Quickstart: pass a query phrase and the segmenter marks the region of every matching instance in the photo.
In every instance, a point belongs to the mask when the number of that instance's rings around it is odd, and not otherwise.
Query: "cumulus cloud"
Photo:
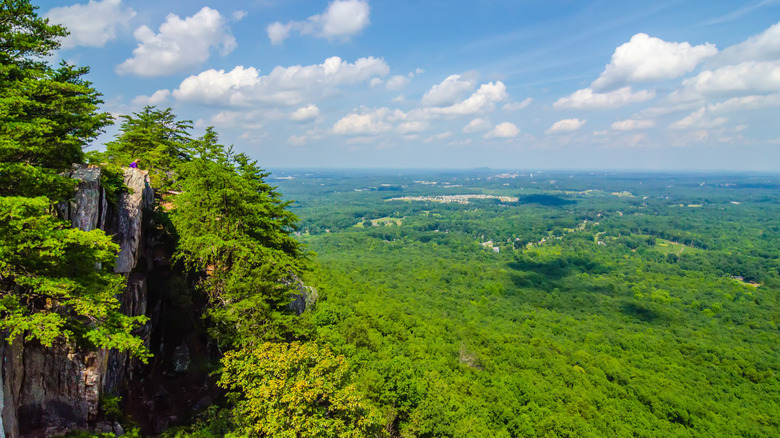
[[[320,112],[318,107],[312,103],[308,105],[300,108],[293,112],[290,116],[290,120],[295,121],[306,121],[310,120],[315,119],[319,116]]]
[[[284,105],[297,105],[313,100],[333,91],[337,86],[365,82],[376,76],[386,76],[390,69],[382,59],[371,57],[358,59],[353,64],[336,57],[330,57],[321,64],[304,66],[276,67],[267,75],[261,76],[259,71],[253,67],[236,66],[231,72],[211,69],[184,79],[173,94],[178,100],[209,105],[234,106],[244,106],[260,103]]]
[[[694,77],[683,80],[684,94],[701,95],[715,94],[733,92],[745,92],[749,93],[760,92],[770,92],[780,90],[780,61],[750,61],[732,65],[723,66],[717,69],[704,71]]]
[[[406,122],[400,124],[397,129],[402,134],[412,133],[425,131],[429,127],[429,123],[425,121],[412,121]]]
[[[772,93],[774,94],[762,95],[752,95],[732,98],[725,101],[708,105],[707,109],[711,112],[727,112],[745,110],[752,110],[770,107],[780,106],[780,93]]]
[[[333,126],[333,132],[342,135],[358,135],[377,134],[391,130],[393,126],[385,121],[386,117],[390,114],[390,110],[386,108],[381,108],[370,110],[362,107],[359,111],[345,116],[336,122]]]
[[[580,89],[569,96],[558,99],[553,106],[557,108],[592,109],[612,109],[621,107],[629,104],[647,101],[655,97],[655,91],[641,90],[634,93],[629,85],[616,90],[604,93],[597,93],[591,88]]]
[[[151,96],[142,95],[138,96],[132,100],[132,104],[139,106],[144,106],[148,105],[155,106],[160,105],[168,100],[168,98],[171,94],[170,90],[166,89],[156,90]]]
[[[168,15],[156,35],[148,26],[141,26],[133,33],[139,44],[133,51],[133,56],[117,66],[116,71],[120,75],[132,74],[142,76],[156,76],[167,75],[194,67],[203,63],[210,57],[212,48],[217,48],[222,55],[226,55],[235,49],[237,45],[226,24],[225,18],[216,10],[205,6],[193,16],[182,19],[173,13]]]
[[[70,33],[62,42],[62,49],[68,49],[78,46],[84,46],[103,47],[107,42],[115,39],[117,27],[127,27],[131,19],[136,16],[136,12],[130,7],[122,8],[122,0],[109,0],[97,1],[91,0],[86,4],[77,4],[70,6],[52,8],[44,15],[53,23],[65,26]]]
[[[509,122],[503,122],[495,126],[495,128],[486,134],[485,134],[484,138],[514,138],[520,133],[520,129],[514,124]]]
[[[502,110],[510,112],[520,110],[525,108],[531,104],[534,98],[529,97],[521,102],[510,102],[502,106]]]
[[[726,123],[728,119],[724,117],[711,118],[709,115],[706,108],[700,108],[700,109],[692,113],[686,117],[670,125],[670,129],[676,130],[695,129],[708,129],[718,127]]]
[[[446,107],[438,107],[426,108],[426,110],[432,114],[445,115],[473,115],[491,109],[495,104],[504,100],[508,97],[505,85],[500,81],[496,81],[481,85],[479,89],[466,99],[462,101]]]
[[[304,21],[291,21],[286,24],[279,22],[274,22],[267,27],[267,32],[272,44],[278,45],[290,36],[291,32],[296,31],[303,35],[311,35],[332,40],[340,40],[345,41],[359,33],[370,24],[370,8],[368,2],[364,0],[336,0],[331,2],[323,13],[312,16]]]
[[[471,133],[480,131],[484,131],[490,129],[492,125],[488,120],[481,118],[475,118],[468,123],[463,129],[463,133]]]
[[[293,23],[283,24],[279,22],[275,22],[267,26],[267,32],[270,40],[273,45],[278,45],[282,43],[289,35],[293,27]]]
[[[232,17],[232,21],[236,22],[240,21],[248,15],[248,12],[243,10],[238,10],[233,12]]]
[[[627,119],[629,120],[617,121],[611,124],[611,129],[618,131],[630,131],[643,129],[647,129],[655,126],[655,122],[652,120],[645,120]]]
[[[630,41],[618,47],[615,51],[610,62],[600,76],[592,85],[593,89],[599,91],[610,90],[631,83],[646,81],[655,81],[675,78],[690,72],[704,60],[717,54],[717,48],[712,44],[706,43],[702,45],[692,46],[688,43],[667,42],[640,32],[633,36]]]
[[[549,134],[553,133],[570,132],[575,131],[581,128],[586,122],[586,120],[582,120],[575,118],[571,119],[564,119],[556,122],[545,132]]]
[[[436,141],[446,140],[447,139],[453,136],[453,133],[449,131],[446,131],[441,133],[432,135],[422,140],[424,144],[425,143],[432,143]],[[471,139],[466,140],[470,143]]]
[[[465,78],[460,75],[456,74],[448,77],[439,84],[435,85],[422,96],[421,104],[425,106],[441,106],[452,105],[475,87],[476,83],[473,79]]]
[[[393,91],[399,90],[405,86],[410,82],[410,78],[406,76],[401,75],[397,75],[388,79],[385,87],[389,90],[395,90]]]
[[[735,64],[747,61],[771,61],[780,59],[780,21],[763,32],[750,38],[743,42],[729,47],[723,50],[711,63],[716,66],[720,65]]]

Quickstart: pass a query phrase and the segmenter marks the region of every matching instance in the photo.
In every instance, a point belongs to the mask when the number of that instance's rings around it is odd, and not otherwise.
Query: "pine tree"
[[[0,5],[0,327],[11,341],[21,335],[50,347],[55,340],[68,340],[92,347],[120,348],[141,356],[146,354],[140,339],[131,335],[131,330],[143,321],[143,317],[133,318],[121,314],[116,296],[123,288],[123,277],[111,271],[118,248],[101,230],[84,232],[53,216],[53,204],[71,197],[75,182],[61,174],[75,163],[83,163],[83,148],[111,122],[109,114],[98,112],[100,94],[83,77],[89,70],[62,63],[58,68],[51,67],[44,59],[60,46],[58,40],[68,34],[65,29],[37,16],[35,7],[26,0],[1,0]]]

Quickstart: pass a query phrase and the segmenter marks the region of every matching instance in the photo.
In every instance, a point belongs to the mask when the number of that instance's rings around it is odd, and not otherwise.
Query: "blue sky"
[[[263,167],[515,168],[779,171],[780,163],[780,0],[734,1],[512,1],[302,0],[206,1],[39,1],[40,13],[72,31],[54,58],[92,67],[89,78],[104,95],[104,109],[115,115],[134,113],[147,104],[173,108],[177,116],[195,121],[197,134],[214,125],[224,142],[257,159]],[[100,139],[107,142],[115,128]]]

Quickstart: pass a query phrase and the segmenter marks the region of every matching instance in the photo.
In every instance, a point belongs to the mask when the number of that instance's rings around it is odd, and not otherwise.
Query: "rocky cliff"
[[[0,345],[0,355],[3,359],[0,369],[1,437],[50,436],[69,430],[94,426],[98,415],[100,398],[104,394],[119,394],[140,364],[124,355],[113,351],[82,351],[73,345],[59,344],[47,349],[36,342],[25,342],[20,338],[9,345],[5,340]],[[76,165],[70,175],[80,181],[73,201],[59,207],[61,215],[74,226],[86,231],[100,228],[115,237],[121,248],[114,271],[124,274],[128,280],[127,287],[121,299],[124,313],[135,315],[148,314],[149,301],[147,291],[148,274],[154,269],[153,244],[144,232],[151,222],[154,194],[146,174],[136,169],[125,169],[124,182],[132,191],[118,195],[118,199],[107,199],[106,191],[100,184],[101,169]],[[148,344],[152,330],[152,320],[139,333]],[[113,429],[113,425],[103,425],[104,429]]]
[[[124,169],[124,182],[131,190],[111,200],[101,182],[101,169],[75,165],[70,176],[79,181],[74,199],[58,207],[60,215],[74,226],[86,231],[100,229],[111,235],[120,246],[114,271],[125,275],[128,284],[120,299],[122,313],[134,316],[145,315],[150,320],[134,334],[142,338],[153,357],[146,364],[114,350],[86,351],[64,342],[47,349],[36,342],[25,342],[20,338],[9,344],[3,335],[0,341],[0,438],[9,437],[16,438],[56,436],[75,430],[122,433],[122,426],[101,411],[101,401],[107,397],[122,397],[121,410],[145,434],[159,434],[171,426],[185,424],[198,412],[213,404],[221,394],[211,373],[219,366],[220,351],[209,335],[202,316],[209,300],[197,291],[198,274],[184,272],[182,267],[171,266],[170,260],[176,241],[175,232],[163,226],[153,210],[155,195],[145,172],[135,169]],[[293,277],[288,284],[292,290],[290,310],[301,315],[317,298],[317,291]]]

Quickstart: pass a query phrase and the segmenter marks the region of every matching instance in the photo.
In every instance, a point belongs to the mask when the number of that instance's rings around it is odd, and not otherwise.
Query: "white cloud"
[[[525,108],[531,104],[534,98],[529,97],[521,102],[510,102],[502,106],[502,110],[509,112],[520,110]]]
[[[182,19],[174,14],[169,14],[159,28],[159,33],[155,34],[148,26],[141,26],[133,33],[139,43],[137,48],[133,50],[133,55],[115,68],[119,75],[131,74],[142,76],[156,76],[167,75],[194,67],[203,63],[210,57],[212,48],[217,48],[222,55],[230,53],[237,45],[226,24],[225,18],[216,10],[205,7],[193,16]]]
[[[300,146],[305,145],[307,140],[307,136],[299,136],[293,135],[288,138],[287,143],[294,146]]]
[[[725,101],[708,105],[707,110],[713,112],[726,112],[744,110],[753,110],[768,107],[780,106],[780,93],[773,93],[775,94],[763,95],[754,95],[732,98]]]
[[[333,132],[342,135],[356,135],[377,134],[388,131],[393,127],[385,121],[386,117],[390,114],[390,110],[386,108],[381,108],[373,110],[369,110],[365,108],[361,108],[359,112],[353,113],[343,117],[333,125]]]
[[[243,19],[248,15],[248,12],[243,10],[237,10],[232,13],[232,20],[235,22],[241,21]]]
[[[353,64],[336,57],[330,57],[321,64],[304,66],[276,67],[267,75],[261,76],[258,70],[253,67],[236,66],[231,72],[211,69],[185,79],[173,93],[177,100],[208,105],[235,106],[244,106],[260,103],[283,105],[297,105],[316,99],[333,92],[337,86],[365,82],[376,76],[384,76],[390,71],[383,59],[371,57],[358,59]]]
[[[586,122],[586,120],[582,120],[575,118],[571,119],[564,119],[554,123],[545,133],[552,134],[550,133],[570,132],[575,131],[581,128]]]
[[[520,133],[520,129],[512,123],[508,122],[504,122],[495,126],[493,130],[484,135],[484,138],[514,138]]]
[[[709,117],[706,108],[700,108],[700,109],[692,113],[686,117],[670,125],[670,129],[676,130],[693,129],[708,129],[720,126],[726,123],[728,119],[723,117],[713,118]]]
[[[691,71],[706,58],[714,56],[717,52],[716,46],[708,43],[696,46],[692,46],[688,43],[667,42],[640,32],[633,36],[630,41],[618,47],[615,51],[610,62],[600,76],[592,85],[593,89],[599,91],[608,90],[631,83],[646,81],[653,81],[676,78]]]
[[[449,131],[446,131],[441,133],[429,136],[423,140],[423,143],[431,143],[435,141],[437,141],[444,140],[453,136],[453,133]],[[470,143],[471,139],[466,140]]]
[[[401,75],[397,75],[388,79],[385,87],[389,90],[399,90],[409,83],[410,79],[406,76]]]
[[[375,77],[371,79],[370,84],[371,87],[377,87],[384,83],[384,81],[382,78],[378,77]]]
[[[268,35],[270,40],[273,45],[278,45],[282,43],[286,39],[293,28],[293,23],[283,24],[279,22],[275,22],[268,25],[267,30]]]
[[[723,50],[716,58],[712,60],[712,64],[719,65],[736,64],[747,61],[771,61],[780,59],[780,21],[770,27],[762,33],[752,37],[741,43],[729,47]]]
[[[400,133],[404,134],[424,131],[429,128],[429,123],[424,121],[412,121],[406,122],[400,124],[397,128]]]
[[[427,106],[440,106],[451,105],[458,101],[464,95],[475,87],[476,83],[473,79],[467,79],[460,75],[456,74],[448,77],[439,84],[435,85],[428,91],[424,94],[421,100],[422,105]]]
[[[655,122],[652,120],[645,120],[627,119],[629,120],[618,121],[611,124],[611,129],[618,131],[630,131],[643,129],[647,129],[655,126]]]
[[[159,105],[167,101],[168,98],[171,94],[170,90],[166,89],[156,90],[151,96],[140,95],[132,100],[132,104],[139,106],[144,106],[148,105],[155,106]]]
[[[647,101],[655,97],[655,91],[641,90],[634,93],[629,85],[616,90],[605,93],[595,93],[592,88],[587,88],[579,90],[569,96],[558,99],[553,106],[557,108],[592,109],[612,109],[621,107],[629,104]]]
[[[499,80],[494,83],[491,82],[483,85],[468,98],[462,101],[447,107],[439,107],[425,108],[429,113],[443,115],[473,115],[491,109],[494,104],[504,100],[508,97],[505,85]]]
[[[131,19],[136,16],[136,12],[130,7],[122,8],[122,0],[109,0],[97,1],[91,0],[86,4],[77,4],[70,6],[52,8],[44,15],[54,24],[59,24],[65,26],[71,34],[62,41],[62,49],[68,49],[78,46],[84,46],[103,47],[107,42],[115,39],[117,26],[127,27]]]
[[[272,44],[280,44],[289,36],[292,31],[296,31],[303,35],[308,34],[332,40],[346,40],[359,33],[370,24],[370,8],[368,2],[364,0],[335,0],[329,4],[326,10],[321,14],[310,16],[306,21],[291,21],[286,24],[279,22],[273,23],[266,28]]]
[[[758,62],[750,61],[734,65],[727,65],[714,70],[707,70],[694,77],[685,79],[682,84],[684,88],[683,94],[695,96],[733,92],[745,92],[749,93],[762,92],[771,92],[780,90],[780,61],[766,61]]]
[[[490,129],[492,125],[488,120],[481,118],[475,118],[468,123],[463,129],[463,133],[471,133],[480,131],[484,131]]]
[[[319,108],[313,104],[308,105],[300,108],[293,112],[290,116],[290,120],[295,121],[306,121],[314,119],[318,117],[320,113]]]
[[[630,147],[635,147],[646,140],[647,138],[647,134],[645,133],[638,133],[633,135],[629,138],[628,143]]]

